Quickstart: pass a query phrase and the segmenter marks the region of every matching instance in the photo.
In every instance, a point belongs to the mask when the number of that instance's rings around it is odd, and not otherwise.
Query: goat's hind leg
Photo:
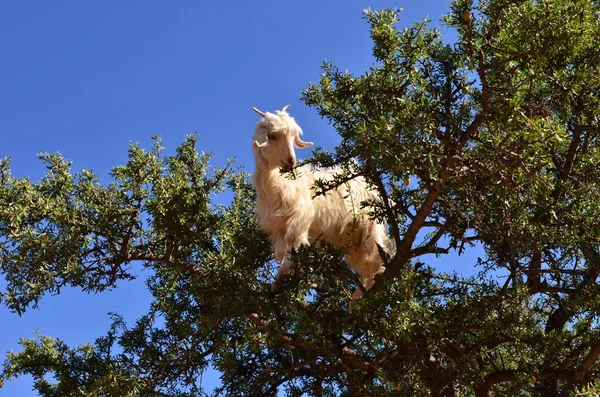
[[[363,278],[362,281],[361,286],[358,286],[351,296],[349,304],[349,310],[353,310],[356,304],[356,302],[364,296],[364,294],[363,290],[368,291],[372,288],[375,283],[375,281],[371,278]]]
[[[362,286],[358,286],[352,295],[349,304],[349,309],[352,310],[355,306],[357,301],[364,296],[364,291],[369,291],[375,284],[375,278],[384,274],[386,269],[385,266],[381,265],[377,262],[372,262],[371,267],[379,266],[378,270],[367,277],[363,277],[361,282]]]

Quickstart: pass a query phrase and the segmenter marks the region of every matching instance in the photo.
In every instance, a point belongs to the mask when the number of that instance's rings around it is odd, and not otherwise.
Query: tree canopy
[[[54,337],[42,335],[22,341],[22,352],[8,354],[0,380],[31,373],[40,396],[203,396],[202,374],[209,363],[222,374],[222,384],[214,394],[236,396],[338,396],[567,396],[600,393],[600,329],[598,325],[600,306],[600,140],[600,3],[592,0],[454,0],[443,22],[458,33],[456,42],[448,43],[428,20],[398,30],[399,10],[364,11],[373,43],[374,66],[358,77],[325,62],[320,80],[301,93],[304,101],[334,126],[342,141],[332,152],[317,150],[307,162],[322,167],[341,166],[346,178],[362,175],[383,196],[383,204],[372,208],[373,216],[386,220],[398,251],[386,261],[387,271],[354,310],[348,311],[348,299],[358,280],[346,267],[341,250],[328,246],[304,248],[294,254],[295,275],[278,294],[269,291],[276,269],[268,237],[258,228],[254,210],[254,192],[246,172],[231,165],[209,166],[209,155],[197,152],[195,135],[187,138],[172,156],[164,156],[159,137],[151,151],[132,144],[127,164],[114,168],[108,185],[90,171],[71,172],[70,163],[58,154],[41,154],[48,171],[39,183],[12,177],[8,158],[0,164],[0,267],[7,284],[0,302],[18,314],[35,307],[44,296],[71,285],[93,293],[116,287],[117,281],[131,279],[133,261],[152,271],[147,285],[154,298],[149,312],[130,325],[116,314],[106,335],[87,345],[72,348]],[[473,277],[437,269],[452,254],[461,255],[470,250],[483,250]],[[214,193],[232,191],[231,202],[217,206],[213,201]]]

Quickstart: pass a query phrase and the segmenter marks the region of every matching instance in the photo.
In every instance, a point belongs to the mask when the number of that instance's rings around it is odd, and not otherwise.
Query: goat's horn
[[[300,139],[298,135],[296,135],[295,140],[296,147],[303,148],[309,147],[313,145],[313,142],[307,142]]]
[[[285,105],[282,109],[281,111],[284,112],[290,107],[292,106],[289,104],[287,105]]]
[[[255,107],[253,107],[253,110],[257,113],[263,117],[266,117],[266,114],[263,112],[259,110]]]

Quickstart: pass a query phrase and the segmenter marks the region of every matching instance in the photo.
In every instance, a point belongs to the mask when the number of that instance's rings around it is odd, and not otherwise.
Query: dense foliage
[[[321,166],[342,165],[346,177],[363,174],[384,198],[384,207],[373,208],[373,215],[386,219],[398,250],[387,262],[387,272],[354,311],[348,311],[348,298],[358,279],[344,265],[341,252],[328,246],[304,248],[293,256],[297,272],[280,294],[269,292],[275,269],[267,236],[258,229],[253,208],[254,192],[243,171],[208,167],[208,156],[196,151],[196,137],[189,137],[172,156],[163,156],[159,139],[151,152],[132,145],[127,164],[114,168],[111,185],[102,184],[90,171],[71,173],[70,164],[58,155],[42,155],[49,171],[40,183],[12,177],[6,159],[0,167],[0,268],[8,284],[0,301],[16,313],[35,306],[43,296],[69,285],[96,292],[115,287],[117,281],[132,278],[131,267],[140,263],[152,273],[147,285],[154,298],[149,313],[128,326],[116,313],[110,331],[92,344],[73,348],[44,335],[22,341],[22,352],[8,354],[1,377],[5,379],[30,373],[41,396],[202,396],[202,372],[209,363],[222,373],[222,385],[214,394],[236,396],[300,395],[455,396],[570,396],[600,393],[600,330],[598,326],[600,258],[600,50],[600,3],[593,0],[481,0],[455,0],[444,22],[459,34],[451,46],[425,21],[399,31],[396,27],[398,11],[365,11],[373,42],[374,66],[360,77],[339,71],[334,65],[324,63],[321,81],[308,87],[302,97],[334,126],[343,140],[334,152],[316,151],[310,162]],[[437,270],[449,255],[461,255],[470,250],[481,252],[475,277]],[[234,193],[229,205],[214,205],[214,194],[226,190]]]

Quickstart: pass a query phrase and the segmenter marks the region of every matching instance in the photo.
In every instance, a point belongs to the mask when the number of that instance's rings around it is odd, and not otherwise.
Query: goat
[[[305,142],[300,137],[302,130],[296,122],[287,112],[288,105],[274,114],[253,108],[262,118],[256,125],[253,140],[253,150],[255,161],[255,172],[252,179],[257,195],[256,208],[260,227],[271,235],[275,259],[281,263],[276,278],[272,285],[272,291],[278,291],[281,281],[292,275],[290,251],[320,240],[345,249],[345,259],[348,265],[362,277],[362,285],[367,291],[374,285],[373,277],[386,271],[377,245],[389,253],[393,248],[393,242],[387,235],[385,223],[371,219],[360,203],[367,201],[380,200],[379,195],[368,186],[364,178],[358,177],[346,182],[322,195],[315,196],[314,185],[317,180],[332,180],[340,169],[318,171],[299,166],[295,171],[300,176],[290,179],[281,173],[279,168],[290,169],[297,165],[294,147],[305,148],[312,146],[313,142]],[[362,296],[362,290],[359,286],[352,296],[350,307]]]

